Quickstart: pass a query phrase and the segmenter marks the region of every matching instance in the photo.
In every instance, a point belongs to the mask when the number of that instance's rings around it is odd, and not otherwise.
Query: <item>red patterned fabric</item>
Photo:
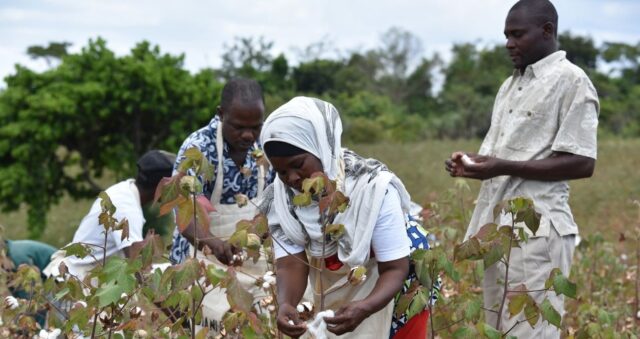
[[[428,323],[429,317],[429,311],[424,309],[420,314],[416,315],[412,318],[393,336],[393,339],[408,339],[423,338],[427,338]]]

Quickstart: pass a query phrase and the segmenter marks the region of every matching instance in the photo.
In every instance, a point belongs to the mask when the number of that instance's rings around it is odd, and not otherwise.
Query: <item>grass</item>
[[[638,151],[640,147],[640,139],[627,140],[609,139],[599,141],[599,155],[594,176],[588,179],[571,182],[571,204],[575,218],[583,236],[598,232],[602,233],[607,241],[614,241],[633,224],[637,224],[637,209],[630,203],[634,199],[640,199],[640,158]],[[480,140],[449,141],[429,140],[424,142],[409,144],[398,144],[384,143],[364,145],[348,145],[361,155],[379,159],[387,164],[404,182],[414,201],[422,203],[433,198],[453,186],[453,181],[444,170],[444,161],[454,150],[477,151]],[[48,225],[40,240],[59,247],[63,246],[69,242],[82,218],[89,209],[93,200],[74,200],[64,196],[58,205],[53,206],[47,217]],[[24,210],[0,214],[0,223],[6,227],[7,237],[14,239],[26,238],[26,214]],[[473,196],[477,195],[480,182],[470,181]]]

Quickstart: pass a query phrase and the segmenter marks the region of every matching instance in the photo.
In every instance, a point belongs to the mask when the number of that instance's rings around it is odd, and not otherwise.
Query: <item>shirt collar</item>
[[[520,70],[515,69],[513,73],[514,78],[519,76],[536,77],[538,78],[550,71],[555,63],[566,59],[566,51],[557,51],[543,58],[535,63],[530,65],[526,67],[524,74],[520,74]]]

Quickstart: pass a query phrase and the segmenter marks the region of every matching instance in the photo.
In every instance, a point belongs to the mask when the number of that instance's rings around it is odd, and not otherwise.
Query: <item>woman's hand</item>
[[[345,333],[354,331],[360,324],[365,319],[371,315],[370,311],[363,301],[354,301],[356,302],[351,302],[337,310],[334,317],[325,317],[324,319],[327,324],[327,330],[337,335],[340,335]]]
[[[299,337],[307,331],[306,323],[300,320],[298,314],[296,307],[289,304],[280,304],[279,307],[277,319],[277,325],[279,330],[285,334],[292,337]]]

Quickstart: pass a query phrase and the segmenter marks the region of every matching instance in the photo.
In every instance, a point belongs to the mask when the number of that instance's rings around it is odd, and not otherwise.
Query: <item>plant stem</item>
[[[635,297],[635,311],[634,318],[636,319],[636,323],[640,325],[640,227],[637,231],[636,250],[636,266]]]
[[[536,314],[531,317],[523,320],[518,320],[509,330],[505,332],[502,336],[506,338],[508,333],[512,331],[515,327],[521,324],[521,323],[529,321],[529,320],[534,318],[539,314]]]
[[[435,339],[435,335],[433,317],[433,309],[432,300],[433,296],[432,294],[434,290],[435,283],[433,277],[437,277],[437,273],[432,270],[431,273],[431,278],[432,276],[428,297],[429,295],[429,301],[428,299],[427,304],[429,311],[429,317],[431,332],[431,339]]]
[[[320,277],[319,282],[320,280],[320,291],[321,295],[320,304],[320,310],[323,311],[325,310],[325,293],[323,285],[323,275],[325,264],[325,256],[326,234],[326,218],[324,218],[324,214],[323,212],[322,229],[322,257],[320,261],[320,272],[319,270]]]
[[[104,239],[103,256],[102,260],[103,270],[106,263],[106,252],[108,236],[108,230],[109,229],[105,228]],[[91,337],[92,339],[95,338],[95,334],[98,318],[98,316],[101,310],[100,310],[94,314]]]
[[[196,259],[197,257],[198,246],[197,227],[198,227],[196,211],[197,206],[196,205],[196,197],[195,193],[192,193],[193,209],[194,234],[194,245],[193,258]],[[192,301],[192,313],[191,320],[191,338],[195,339],[196,335],[196,329],[195,331],[197,309],[199,306],[194,298]],[[199,288],[199,283],[196,279],[196,282],[192,284],[191,288]]]
[[[311,264],[300,259],[286,249],[277,239],[272,236],[271,235],[271,239],[277,243],[288,255],[299,261],[304,264],[310,268],[320,271],[320,268],[317,267]]]
[[[197,227],[198,227],[196,211],[197,206],[196,205],[196,194],[192,192],[193,208],[193,212],[194,232],[194,246],[193,257],[195,260],[197,256],[198,246]]]
[[[515,217],[512,213],[512,222],[510,236],[509,245],[509,249],[507,253],[507,257],[505,263],[504,289],[502,298],[498,312],[497,317],[496,328],[499,332],[501,327],[502,316],[508,292],[509,272],[509,268],[510,256],[511,254],[514,235],[515,225]]]

